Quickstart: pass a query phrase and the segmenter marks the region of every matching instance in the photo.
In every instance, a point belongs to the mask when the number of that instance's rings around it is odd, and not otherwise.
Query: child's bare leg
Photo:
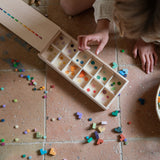
[[[73,16],[74,15],[79,14],[79,13],[84,11],[92,7],[92,3],[93,4],[95,0],[60,0],[60,4],[66,14],[69,15]]]

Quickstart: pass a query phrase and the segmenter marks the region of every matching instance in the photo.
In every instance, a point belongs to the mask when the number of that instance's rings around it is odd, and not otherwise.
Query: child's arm
[[[82,35],[78,36],[78,45],[79,50],[88,50],[91,48],[88,46],[94,42],[98,43],[98,46],[96,50],[96,54],[99,54],[103,49],[107,43],[109,38],[109,25],[110,21],[106,19],[100,19],[99,21],[98,19],[97,26],[95,32],[95,33],[88,35]]]
[[[98,42],[98,46],[96,50],[96,54],[99,54],[103,49],[107,43],[109,38],[109,25],[111,18],[112,20],[113,8],[114,0],[95,0],[94,5],[93,3],[94,10],[94,14],[95,20],[97,24],[97,25],[96,29],[94,33],[89,35],[82,35],[78,36],[78,41],[79,49],[82,50],[88,50],[91,48],[87,45],[95,44],[92,42],[97,42],[96,45]]]
[[[137,40],[136,44],[135,44],[133,52],[134,58],[137,58],[137,55],[139,55],[141,60],[142,65],[142,69],[148,74],[149,72],[153,72],[153,66],[156,65],[158,58],[157,54],[155,50],[155,45],[152,43],[147,43],[142,40],[143,39],[138,39],[140,40]]]

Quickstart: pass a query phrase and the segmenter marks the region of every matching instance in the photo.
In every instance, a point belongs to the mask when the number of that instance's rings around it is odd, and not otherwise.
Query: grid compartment
[[[96,80],[97,80],[102,83],[105,84],[106,84],[108,80],[112,77],[112,72],[111,72],[105,67],[103,67],[95,76]]]
[[[78,54],[74,59],[73,58],[74,62],[83,67],[86,63],[91,57],[90,55],[85,52],[82,52],[78,53]]]
[[[70,39],[63,34],[61,32],[54,41],[53,44],[58,48],[62,50],[66,45],[67,44],[70,42]]]
[[[89,62],[84,68],[86,72],[90,73],[91,75],[95,75],[99,69],[102,65],[102,64],[97,61],[93,58],[89,61]]]
[[[93,79],[85,88],[85,90],[90,96],[95,97],[102,88],[102,85],[97,82],[97,81]]]
[[[96,99],[97,101],[105,106],[107,106],[113,98],[115,96],[108,90],[106,89],[108,88],[105,88],[97,95]]]
[[[64,54],[71,58],[78,52],[77,45],[71,41],[63,51]]]
[[[107,88],[112,92],[115,94],[119,91],[122,86],[123,86],[124,82],[117,77],[118,76],[113,76],[111,80],[110,78],[110,80],[107,84]]]
[[[51,62],[56,56],[59,52],[57,49],[50,45],[48,49],[47,48],[47,52],[46,50],[42,55],[42,57],[43,57],[49,61]]]
[[[64,74],[72,79],[74,78],[76,74],[80,71],[80,67],[79,67],[75,64],[72,62],[64,68],[63,72]]]
[[[76,77],[74,80],[75,83],[79,86],[83,88],[84,88],[91,78],[91,76],[87,74],[83,69]]]
[[[52,61],[52,64],[57,68],[61,70],[68,64],[69,60],[68,58],[61,53],[58,57],[53,60],[55,61]]]

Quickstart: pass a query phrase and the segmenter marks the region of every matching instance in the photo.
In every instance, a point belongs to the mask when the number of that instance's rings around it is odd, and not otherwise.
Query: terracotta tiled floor
[[[0,87],[4,87],[4,91],[0,91],[0,106],[6,104],[5,108],[0,107],[0,119],[5,119],[5,122],[0,122],[0,139],[5,139],[6,145],[0,147],[0,160],[15,160],[26,159],[31,155],[33,160],[50,160],[48,159],[60,160],[64,159],[71,160],[160,160],[160,122],[157,117],[155,109],[155,97],[157,88],[160,82],[160,60],[153,73],[147,75],[141,70],[140,61],[132,59],[132,49],[134,42],[130,40],[119,38],[113,23],[111,29],[110,39],[108,44],[99,56],[105,63],[110,64],[113,62],[117,62],[119,66],[117,71],[125,67],[130,71],[127,77],[129,83],[122,93],[113,103],[107,111],[103,111],[94,103],[47,65],[40,60],[37,55],[38,52],[5,28],[0,25]],[[70,35],[75,38],[80,34],[85,34],[92,33],[96,26],[94,21],[93,12],[93,8],[79,15],[72,17],[65,15],[59,5],[59,0],[49,1],[43,1],[42,5],[38,8],[34,7],[43,14],[48,14],[50,19]],[[94,141],[86,144],[85,137],[93,135],[94,130],[90,128],[93,122],[98,123],[102,121],[107,121],[106,131],[99,136],[104,140],[103,144],[97,146]],[[21,78],[19,74],[29,75],[35,79],[38,87],[45,86],[48,91],[47,99],[43,99],[44,94],[43,91],[33,91],[33,86],[30,86],[26,78]],[[119,126],[122,127],[122,131],[128,141],[127,146],[123,143],[119,142],[119,134],[113,132],[113,129]],[[58,155],[52,157],[47,154],[44,156],[40,155],[39,150],[42,148],[48,150],[53,147]],[[15,72],[10,59],[15,59],[20,61],[19,67],[25,69],[25,73]],[[47,139],[36,139],[34,130],[35,127],[43,136],[47,136]],[[80,112],[84,114],[81,120],[76,120],[75,112]],[[110,116],[111,112],[115,110],[121,110],[117,117]],[[145,98],[145,104],[141,105],[138,101],[139,98]],[[32,131],[27,134],[22,133],[28,129]],[[91,122],[87,121],[89,117],[93,118]],[[125,53],[120,52],[121,48],[125,50]],[[14,98],[18,100],[18,103],[13,102]],[[19,138],[18,142],[13,141],[15,138]],[[26,158],[20,157],[26,153]],[[54,89],[49,87],[54,84]],[[56,119],[61,116],[61,121]],[[91,50],[95,52],[95,46]],[[130,121],[130,126],[126,123]],[[19,128],[14,128],[17,124]]]

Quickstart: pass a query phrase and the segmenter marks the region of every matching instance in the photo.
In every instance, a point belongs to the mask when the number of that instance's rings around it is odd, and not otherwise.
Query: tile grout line
[[[114,37],[115,41],[115,54],[116,52],[115,57],[116,55],[115,59],[116,57],[116,62],[118,65],[118,67],[116,69],[117,73],[119,68],[118,59],[118,54],[117,41],[116,30],[116,26],[114,22],[114,31],[115,37],[114,35],[115,39]],[[119,143],[120,151],[120,160],[123,160],[123,150],[122,143]],[[122,127],[121,122],[121,114],[119,114],[118,118],[119,126]],[[119,111],[120,109],[120,96],[118,96],[117,100]]]
[[[76,144],[83,143],[86,141],[78,140],[76,141],[57,141],[53,142],[55,141],[49,142],[42,142],[44,141],[40,142],[30,142],[26,143],[28,142],[16,143],[5,143],[5,145],[31,145],[42,144],[46,145],[44,144],[65,144],[63,143],[68,144]],[[155,140],[160,141],[160,137],[148,137],[150,138],[146,137],[138,137],[140,138],[136,137],[138,138],[128,138],[128,140],[133,141],[145,141],[143,140],[148,141]],[[117,139],[110,139],[108,140],[104,140],[104,142],[117,142]]]
[[[46,110],[47,104],[47,98],[45,98],[44,101],[44,136],[48,136],[45,134],[47,133],[46,130],[47,130],[46,125],[46,112],[47,108]],[[47,88],[47,66],[45,63],[45,91]],[[43,151],[45,149],[46,139],[47,138],[44,138],[43,145]],[[43,160],[45,160],[45,155],[43,155]]]

